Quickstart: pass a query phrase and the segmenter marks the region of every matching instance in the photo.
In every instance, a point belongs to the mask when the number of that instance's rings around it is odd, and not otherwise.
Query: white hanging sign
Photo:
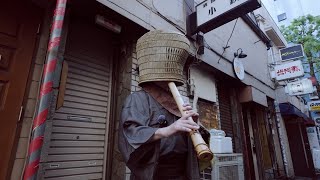
[[[307,78],[293,82],[289,83],[285,86],[285,92],[292,96],[307,94],[309,94],[313,92],[314,90],[314,88],[311,80]]]
[[[278,65],[275,66],[275,70],[276,76],[275,75],[276,80],[280,81],[282,80],[291,79],[303,76],[304,74],[304,70],[302,64],[303,63],[299,60],[297,61],[295,61]]]
[[[236,75],[237,78],[241,80],[243,80],[245,75],[245,70],[242,62],[236,57],[235,59],[234,57],[233,65],[234,71]]]

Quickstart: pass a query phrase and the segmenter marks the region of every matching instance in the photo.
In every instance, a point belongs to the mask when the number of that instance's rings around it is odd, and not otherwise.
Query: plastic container
[[[228,137],[225,137],[225,132],[221,130],[219,130],[213,129],[209,131],[210,133],[210,148],[213,153],[233,153],[232,144],[232,138]]]

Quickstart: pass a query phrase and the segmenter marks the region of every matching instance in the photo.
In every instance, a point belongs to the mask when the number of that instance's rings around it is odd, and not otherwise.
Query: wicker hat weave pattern
[[[168,81],[175,82],[177,86],[184,85],[183,72],[183,68],[186,60],[189,54],[190,44],[189,40],[182,34],[176,32],[172,32],[160,30],[154,30],[156,31],[151,31],[145,34],[140,38],[138,40],[136,49],[139,69],[139,85],[146,82],[164,81]]]

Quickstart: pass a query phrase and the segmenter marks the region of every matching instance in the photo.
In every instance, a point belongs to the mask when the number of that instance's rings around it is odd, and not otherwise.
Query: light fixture
[[[234,54],[234,57],[243,58],[247,57],[247,54],[243,53],[243,51],[240,47]],[[240,54],[239,52],[240,49]]]
[[[110,20],[101,15],[96,15],[95,19],[95,23],[115,33],[119,34],[121,32],[122,28],[122,27],[114,22],[113,22]]]

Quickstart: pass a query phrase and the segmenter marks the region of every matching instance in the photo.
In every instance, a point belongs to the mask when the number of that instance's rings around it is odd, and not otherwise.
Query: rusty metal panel
[[[218,86],[218,97],[219,103],[220,117],[221,129],[224,130],[227,135],[228,136],[233,138],[233,127],[231,111],[231,102],[229,88],[224,85],[222,84],[224,83],[219,83]]]

